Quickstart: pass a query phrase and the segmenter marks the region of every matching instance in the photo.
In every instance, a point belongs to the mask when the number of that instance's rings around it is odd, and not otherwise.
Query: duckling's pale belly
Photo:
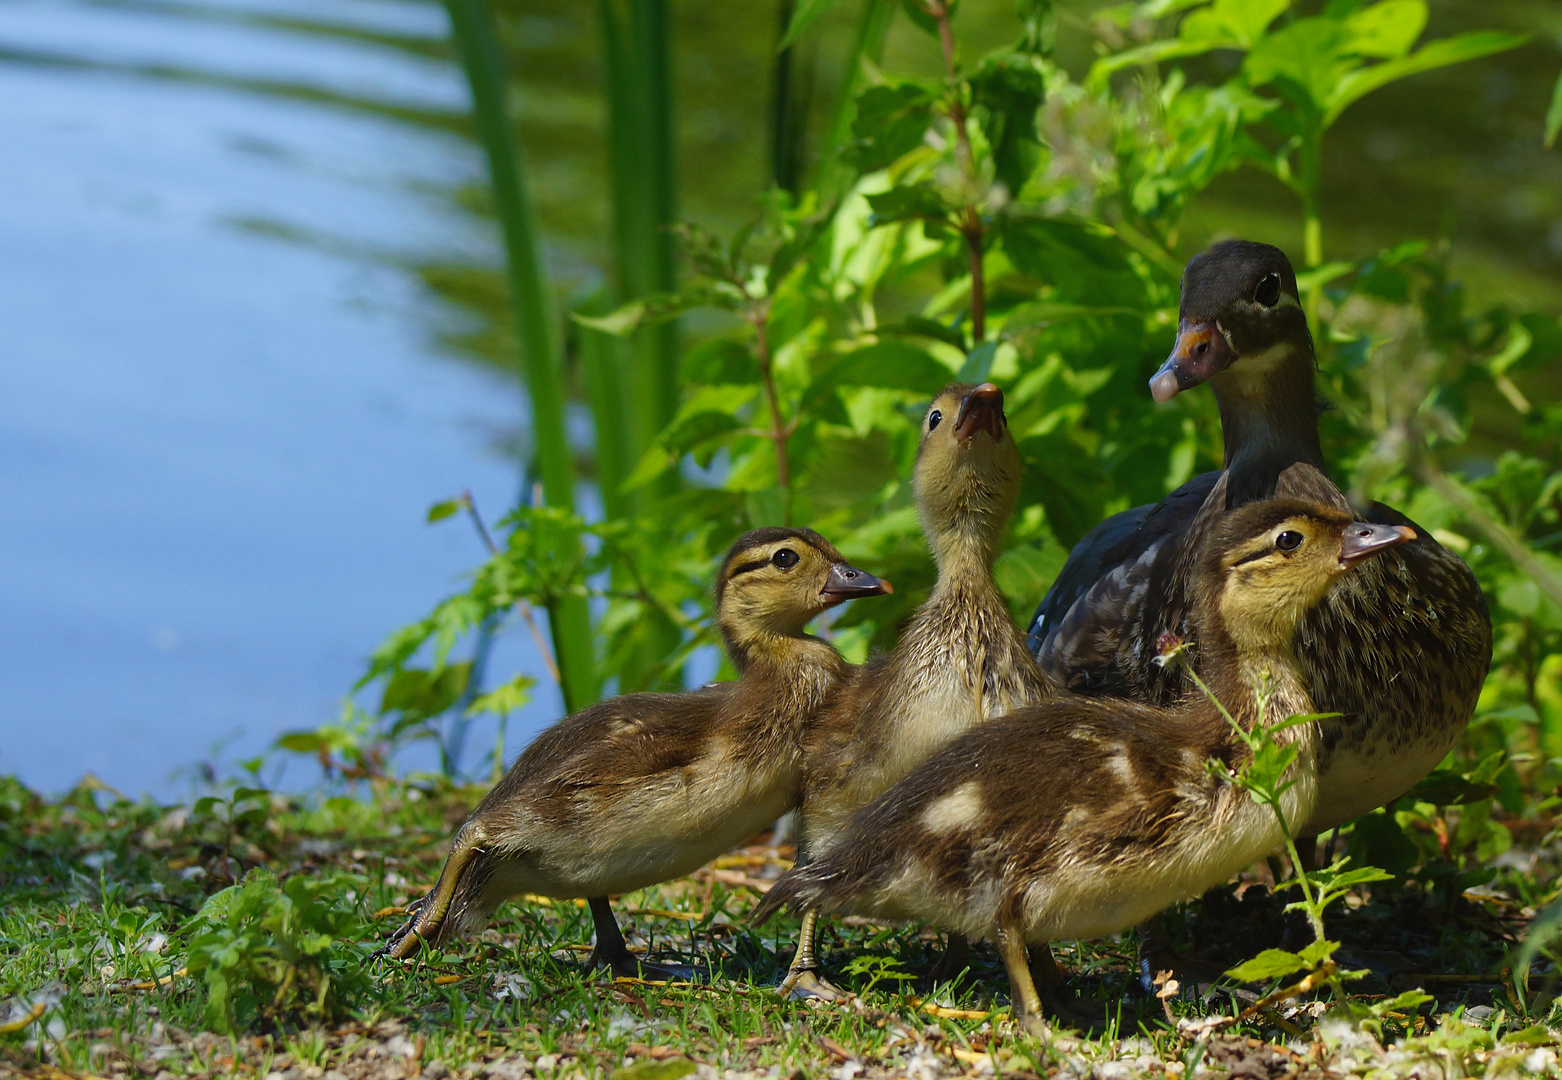
[[[798,803],[802,770],[793,754],[763,770],[737,762],[726,743],[717,743],[705,757],[687,767],[617,787],[605,785],[573,795],[563,826],[551,826],[534,814],[526,827],[515,831],[518,848],[496,847],[492,884],[484,891],[508,896],[520,892],[567,898],[612,895],[636,890],[687,874],[760,832]]]

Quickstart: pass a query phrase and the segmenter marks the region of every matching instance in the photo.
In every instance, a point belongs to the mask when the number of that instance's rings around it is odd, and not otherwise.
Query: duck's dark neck
[[[1220,412],[1224,441],[1228,509],[1271,496],[1280,472],[1299,461],[1325,470],[1319,437],[1314,382],[1314,361],[1310,342],[1302,341],[1279,345],[1263,356],[1243,357],[1212,381]]]

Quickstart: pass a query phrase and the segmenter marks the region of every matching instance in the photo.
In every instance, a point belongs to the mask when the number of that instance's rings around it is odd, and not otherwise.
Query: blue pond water
[[[480,552],[463,523],[423,524],[425,507],[468,486],[494,515],[514,498],[518,469],[498,447],[515,442],[525,403],[512,380],[441,353],[435,335],[456,316],[430,299],[409,267],[427,260],[491,260],[488,230],[453,206],[450,189],[481,174],[477,155],[453,135],[245,85],[253,79],[401,107],[464,110],[466,92],[454,69],[371,43],[257,26],[248,15],[296,15],[397,34],[443,34],[443,10],[435,4],[262,0],[199,9],[57,0],[2,0],[0,10],[0,658],[0,768],[43,790],[62,790],[89,770],[125,792],[182,793],[195,761],[233,762],[266,747],[279,732],[332,720],[373,645],[450,590]],[[517,639],[497,661],[505,671],[537,668]],[[554,714],[556,703],[545,690],[516,734]],[[304,782],[312,768],[301,762],[282,781]]]

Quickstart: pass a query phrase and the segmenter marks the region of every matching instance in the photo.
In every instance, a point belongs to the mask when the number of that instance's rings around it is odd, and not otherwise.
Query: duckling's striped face
[[[949,531],[975,526],[996,533],[1002,529],[1017,499],[1021,472],[1020,458],[1004,412],[1002,391],[990,384],[952,384],[938,394],[925,414],[913,481],[925,529],[935,538]]]
[[[800,633],[806,623],[830,607],[858,596],[880,595],[892,591],[890,584],[852,566],[823,537],[808,529],[767,528],[753,531],[738,540],[725,558],[717,582],[717,615],[722,625],[739,638],[768,634],[793,635]]]
[[[1239,510],[1216,541],[1221,578],[1219,609],[1231,638],[1243,649],[1262,649],[1288,646],[1299,623],[1309,610],[1323,599],[1337,579],[1366,558],[1416,537],[1408,528],[1367,524],[1322,506],[1312,507],[1289,500],[1272,500]]]

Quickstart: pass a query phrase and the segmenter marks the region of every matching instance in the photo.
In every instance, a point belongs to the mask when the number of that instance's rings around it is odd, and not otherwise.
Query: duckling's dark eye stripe
[[[768,558],[757,560],[742,564],[735,568],[731,573],[730,577],[735,577],[744,573],[760,569],[771,565],[771,560]]]
[[[1273,553],[1275,549],[1271,547],[1268,547],[1236,560],[1231,565],[1233,568],[1265,557]]]

